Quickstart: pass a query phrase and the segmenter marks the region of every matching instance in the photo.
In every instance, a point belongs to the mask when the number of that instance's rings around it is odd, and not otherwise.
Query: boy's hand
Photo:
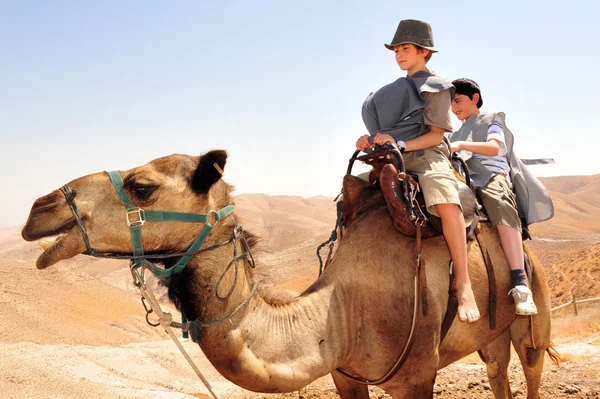
[[[387,143],[396,143],[395,139],[391,136],[387,134],[379,133],[377,133],[374,139],[374,143],[381,146]]]
[[[370,135],[363,135],[357,140],[356,144],[356,148],[361,151],[368,149],[373,147],[373,144],[370,143],[369,140]]]
[[[458,141],[456,142],[451,142],[450,145],[451,149],[451,153],[453,153],[461,150],[462,148],[462,143],[464,142]]]

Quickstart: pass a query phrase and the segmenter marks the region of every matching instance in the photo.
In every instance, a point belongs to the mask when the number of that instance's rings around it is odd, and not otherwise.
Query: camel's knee
[[[497,356],[488,350],[480,350],[478,352],[481,359],[486,365],[487,374],[489,379],[495,379],[500,375],[501,378],[504,378],[504,372],[508,366],[508,360],[505,360],[503,357],[499,359]]]
[[[487,346],[478,351],[480,358],[486,365],[488,377],[490,379],[494,379],[498,378],[505,379],[507,370],[510,360],[510,333],[507,331]]]
[[[540,359],[540,356],[541,352],[539,349],[535,349],[531,347],[529,347],[525,349],[526,361],[527,366],[531,368],[535,367]]]
[[[487,363],[486,362],[487,374],[489,378],[497,378],[500,371],[500,367],[497,361],[493,360]]]

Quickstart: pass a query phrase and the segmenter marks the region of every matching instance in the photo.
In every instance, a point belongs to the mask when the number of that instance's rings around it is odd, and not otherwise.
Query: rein
[[[338,367],[335,371],[348,380],[363,385],[380,385],[390,380],[402,367],[410,354],[412,348],[417,327],[417,319],[420,308],[424,316],[428,315],[427,285],[424,259],[421,255],[422,245],[422,233],[421,229],[428,221],[416,202],[416,192],[408,182],[402,151],[395,144],[387,144],[383,146],[377,146],[374,152],[358,157],[359,150],[355,151],[349,162],[346,174],[351,175],[354,162],[358,160],[368,163],[378,159],[394,160],[399,172],[397,177],[403,186],[402,194],[405,202],[407,211],[411,216],[410,220],[416,225],[416,258],[413,282],[414,287],[413,294],[413,311],[410,330],[404,348],[386,374],[377,379],[371,380],[352,374]],[[317,249],[317,253],[321,262],[319,251],[326,244],[331,242],[329,259],[333,243],[337,238],[337,228],[340,221],[338,212],[338,219],[331,238]],[[383,151],[389,151],[391,155],[380,154]],[[320,275],[323,269],[320,267]],[[414,212],[416,208],[419,213]]]

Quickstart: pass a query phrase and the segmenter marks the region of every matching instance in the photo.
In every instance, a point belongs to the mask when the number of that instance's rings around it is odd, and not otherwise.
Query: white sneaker
[[[520,285],[511,289],[508,294],[512,294],[515,303],[516,311],[516,315],[533,315],[537,314],[537,309],[534,302],[532,297],[532,293],[528,286]]]

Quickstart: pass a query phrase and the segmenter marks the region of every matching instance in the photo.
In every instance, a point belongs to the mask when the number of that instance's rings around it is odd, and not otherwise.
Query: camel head
[[[233,203],[230,195],[231,187],[220,178],[226,162],[227,152],[216,149],[201,156],[173,155],[154,160],[145,165],[125,171],[120,171],[124,190],[135,206],[147,211],[163,211],[189,213],[207,213],[211,210],[217,210]],[[78,178],[68,183],[89,238],[90,247],[99,252],[129,255],[133,252],[130,229],[127,223],[127,214],[107,173],[101,172]],[[86,251],[86,246],[75,217],[62,191],[57,190],[34,201],[27,222],[22,231],[23,238],[28,241],[57,236],[50,244],[43,245],[44,251],[36,261],[37,269],[42,269]],[[145,253],[168,253],[185,252],[203,228],[202,223],[148,222],[143,227],[143,244]]]

